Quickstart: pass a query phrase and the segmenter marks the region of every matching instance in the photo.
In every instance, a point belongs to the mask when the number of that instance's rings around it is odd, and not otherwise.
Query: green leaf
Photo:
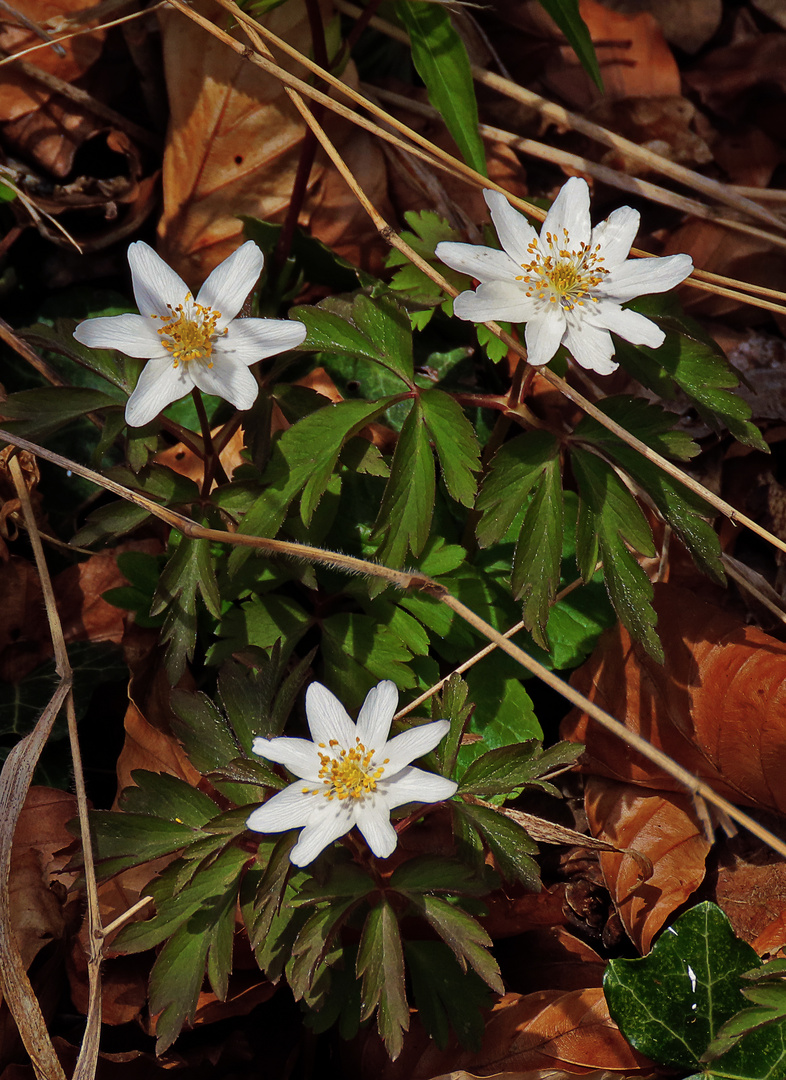
[[[531,892],[539,892],[541,888],[540,872],[537,862],[529,856],[538,854],[538,847],[522,826],[503,813],[490,807],[456,800],[456,812],[475,829],[495,859],[495,864],[501,875],[509,881],[519,883]]]
[[[356,974],[362,981],[362,1005],[361,1020],[368,1019],[376,1008],[378,1029],[391,1059],[396,1060],[403,1046],[403,1032],[409,1028],[409,1010],[405,991],[403,950],[396,916],[390,904],[384,899],[370,910],[364,925],[357,957]]]
[[[381,679],[393,679],[401,689],[413,688],[417,680],[409,665],[413,654],[406,644],[383,624],[364,614],[346,612],[329,616],[322,624],[322,648],[326,673],[325,682],[350,710],[359,707],[369,690]]]
[[[446,487],[451,497],[465,507],[472,506],[478,485],[474,475],[480,468],[479,446],[472,426],[455,400],[447,394],[439,390],[431,390],[420,393],[420,401],[423,411],[423,419],[434,441]]]
[[[77,324],[75,319],[67,318],[56,318],[52,327],[40,322],[25,329],[22,336],[34,347],[64,356],[95,373],[123,392],[113,399],[122,405],[135,387],[144,360],[131,358],[111,349],[94,349],[80,343],[72,335]]]
[[[459,291],[469,286],[469,279],[448,267],[435,257],[435,249],[439,242],[460,240],[462,239],[446,221],[432,210],[406,211],[404,217],[412,231],[402,231],[402,237],[415,252],[438,269],[441,274]],[[446,301],[442,288],[434,283],[421,269],[410,262],[406,255],[394,247],[384,260],[387,267],[400,267],[389,281],[391,289],[404,293],[425,305],[431,305],[421,310],[410,310],[410,320],[416,329],[425,329],[438,305],[452,309],[452,301]]]
[[[486,983],[497,993],[504,993],[504,988],[497,963],[488,950],[492,944],[490,937],[478,922],[466,912],[444,900],[432,895],[408,894],[411,900],[432,927],[451,949],[463,971],[468,963]]]
[[[372,299],[361,292],[350,301],[339,297],[330,297],[314,307],[297,305],[290,310],[290,316],[306,324],[308,335],[302,347],[333,353],[342,352],[370,360],[387,368],[409,387],[414,389],[411,327],[405,311],[391,299],[383,297]]]
[[[82,387],[47,387],[21,391],[8,396],[1,406],[5,428],[12,433],[22,435],[36,442],[48,437],[69,422],[84,417],[87,413],[111,406],[117,408],[118,404],[114,398],[103,391]]]
[[[559,454],[559,443],[553,435],[541,430],[519,435],[503,445],[492,459],[475,506],[480,515],[476,533],[479,545],[485,548],[497,544],[507,533],[516,516],[524,510],[530,492]]]
[[[531,630],[535,641],[544,648],[548,648],[547,628],[551,606],[554,601],[560,580],[564,529],[563,497],[559,457],[554,457],[548,463],[534,490],[532,499],[525,513],[514,556],[511,577],[511,585],[514,596],[523,600],[523,620],[526,627]]]
[[[682,1070],[697,1070],[703,1075],[741,1078],[779,1077],[763,1059],[745,1061],[739,1044],[732,1053],[737,1055],[734,1068],[724,1068],[721,1059],[714,1062],[710,1070],[701,1068],[702,1055],[722,1024],[736,1014],[745,1003],[741,990],[740,976],[759,960],[753,949],[735,936],[726,915],[712,903],[704,902],[686,912],[664,931],[648,955],[640,960],[610,960],[604,979],[604,990],[611,1015],[627,1039],[637,1050],[663,1065]]]
[[[212,798],[193,787],[179,777],[138,769],[130,773],[135,786],[125,788],[121,795],[120,806],[124,813],[135,814],[147,814],[197,829],[218,815],[219,808]]]
[[[758,429],[750,420],[751,408],[744,399],[730,391],[739,385],[739,377],[721,349],[699,324],[678,311],[663,312],[674,301],[661,297],[647,297],[638,299],[628,306],[652,319],[667,334],[664,342],[657,350],[631,344],[615,338],[617,360],[639,381],[663,398],[673,396],[672,380],[690,399],[705,422],[717,432],[727,428],[738,441],[769,453],[769,448]]]
[[[86,522],[70,540],[74,546],[84,547],[99,541],[126,535],[148,520],[151,514],[145,509],[123,499],[100,507],[89,515]]]
[[[638,505],[611,467],[593,454],[574,446],[571,457],[572,465],[586,513],[592,516],[592,527],[597,535],[607,590],[617,614],[634,639],[640,641],[651,655],[661,663],[663,659],[662,645],[654,629],[657,619],[652,603],[653,589],[649,578],[627,547],[625,542],[642,554],[651,557],[656,554],[650,529]],[[577,525],[577,555],[579,550],[579,534],[588,528],[584,524],[580,530]],[[582,520],[581,506],[578,520]]]
[[[182,849],[204,835],[201,831],[179,823],[165,820],[145,814],[122,814],[106,811],[92,811],[91,822],[95,836],[97,861],[101,864],[99,868],[102,877],[107,877],[122,870]]]
[[[482,1010],[490,1005],[490,996],[487,986],[470,970],[463,971],[452,953],[441,941],[407,941],[404,946],[407,965],[411,977],[414,997],[419,1017],[425,1029],[440,1049],[445,1050],[448,1045],[451,1026],[462,1045],[475,1052],[480,1051],[485,1025]]]
[[[540,777],[558,765],[573,764],[582,751],[582,747],[576,744],[561,743],[544,752],[540,743],[534,739],[522,744],[503,746],[492,750],[475,759],[468,767],[460,780],[459,793],[485,796],[508,793],[517,788],[529,785],[538,785]]]
[[[211,614],[218,620],[221,616],[221,603],[209,540],[182,536],[175,552],[164,568],[150,611],[151,615],[165,614],[160,641],[168,643],[166,660],[168,673],[172,683],[177,682],[185,668],[186,660],[192,658],[196,639],[197,613],[197,593],[201,596]]]
[[[539,0],[543,7],[549,13],[565,36],[576,54],[583,68],[591,77],[600,91],[604,90],[602,78],[591,36],[586,24],[580,15],[579,0]]]
[[[409,550],[417,558],[429,537],[435,498],[435,466],[420,401],[416,400],[402,428],[392,462],[390,479],[387,483],[374,530],[374,537],[382,540],[377,555],[379,561],[395,568],[402,566]]]
[[[486,882],[468,872],[467,866],[462,861],[441,856],[414,856],[396,868],[390,879],[390,887],[411,899],[417,895],[424,894],[445,893],[452,896],[458,894],[477,896],[487,895],[488,889]]]
[[[344,444],[387,408],[387,402],[343,401],[317,410],[291,426],[276,443],[270,463],[264,477],[266,488],[251,506],[241,522],[240,531],[246,534],[274,537],[283,522],[289,505],[299,492],[304,489],[303,520],[307,525],[335,469],[339,454]],[[229,561],[230,573],[237,572],[249,556],[250,550],[239,548],[232,552]]]
[[[715,511],[702,499],[591,418],[586,417],[575,430],[576,437],[601,449],[604,454],[621,466],[650,496],[663,517],[672,527],[688,549],[699,568],[720,583],[725,583],[719,538],[705,517],[714,517]],[[599,406],[605,413],[660,454],[684,459],[694,456],[700,449],[686,434],[672,429],[673,418],[658,407],[633,398],[619,397],[607,399]]]
[[[466,162],[482,175],[487,175],[484,147],[478,131],[478,112],[469,60],[463,42],[452,26],[448,11],[439,5],[411,0],[396,0],[396,11],[410,37],[413,64],[426,86],[430,102],[439,112],[460,150]]]

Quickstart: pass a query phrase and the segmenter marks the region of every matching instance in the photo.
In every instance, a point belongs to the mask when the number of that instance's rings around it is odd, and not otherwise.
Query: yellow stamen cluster
[[[533,261],[520,264],[526,273],[515,278],[525,284],[527,296],[560,304],[564,310],[572,310],[575,305],[583,306],[586,300],[597,303],[599,299],[591,294],[591,290],[600,284],[609,271],[601,265],[604,260],[600,253],[600,243],[593,248],[585,241],[571,250],[568,230],[564,229],[561,241],[555,234],[548,232],[539,239],[533,239],[527,247]]]
[[[221,313],[194,301],[190,293],[185,297],[185,305],[181,303],[174,307],[168,303],[169,316],[152,315],[167,322],[157,331],[162,339],[162,345],[173,355],[175,368],[182,362],[188,362],[194,360],[207,360],[211,369],[213,365],[212,356],[214,339],[217,335],[216,326],[221,317]],[[226,327],[220,334],[227,334]]]
[[[319,753],[321,763],[319,776],[324,786],[322,792],[330,801],[336,796],[340,801],[348,798],[358,800],[376,789],[377,783],[383,776],[388,759],[372,770],[371,764],[375,751],[367,748],[356,738],[356,746],[348,750],[339,747],[334,739],[328,745],[332,753]],[[303,794],[316,793],[321,789],[304,788]],[[327,746],[322,742],[319,747],[326,750]]]

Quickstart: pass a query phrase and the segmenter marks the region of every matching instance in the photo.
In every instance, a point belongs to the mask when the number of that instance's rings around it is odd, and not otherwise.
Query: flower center
[[[375,750],[368,750],[357,738],[355,747],[348,750],[342,748],[338,749],[338,743],[333,739],[329,744],[334,754],[319,754],[321,764],[319,776],[326,788],[321,792],[331,801],[335,795],[339,800],[350,799],[360,800],[367,794],[376,790],[377,782],[384,774],[388,759],[372,770],[371,765]],[[325,749],[325,744],[318,745]]]
[[[162,345],[173,355],[175,368],[182,362],[188,362],[194,360],[207,360],[209,368],[213,367],[212,354],[215,337],[227,334],[227,328],[217,333],[216,326],[221,317],[221,313],[194,301],[188,292],[184,302],[174,307],[167,303],[169,315],[153,315],[152,318],[158,318],[166,322],[157,331],[162,339]]]
[[[539,239],[533,239],[527,247],[532,257],[531,262],[520,264],[526,273],[515,278],[524,283],[527,296],[554,303],[559,303],[564,310],[572,310],[575,305],[583,306],[586,300],[597,303],[599,299],[591,294],[591,290],[598,286],[609,272],[602,264],[604,260],[598,243],[593,249],[584,241],[576,248],[571,249],[568,231],[564,228],[562,240],[552,233],[547,233]]]

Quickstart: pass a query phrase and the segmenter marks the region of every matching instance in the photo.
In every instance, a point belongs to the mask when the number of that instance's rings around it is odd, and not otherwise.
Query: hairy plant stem
[[[202,499],[206,499],[209,494],[213,481],[217,474],[226,482],[228,478],[220,461],[219,454],[214,446],[209,422],[200,390],[195,386],[191,392],[195,405],[200,423],[204,448],[204,475],[200,493]]]

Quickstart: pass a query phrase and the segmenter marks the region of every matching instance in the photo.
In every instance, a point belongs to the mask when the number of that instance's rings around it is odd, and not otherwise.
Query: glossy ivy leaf
[[[491,996],[487,987],[472,970],[462,970],[454,955],[444,943],[437,941],[406,941],[403,946],[419,1018],[429,1035],[441,1050],[447,1049],[451,1027],[462,1045],[472,1051],[479,1052],[485,1027],[482,1010],[491,1005]]]
[[[209,540],[182,536],[174,553],[164,568],[150,611],[151,616],[165,614],[161,635],[161,643],[167,643],[166,664],[169,677],[174,685],[185,670],[186,660],[192,658],[196,639],[197,617],[197,593],[201,597],[209,611],[218,620],[221,616],[221,602]]]
[[[404,970],[404,958],[398,920],[389,902],[384,898],[368,912],[361,936],[356,965],[356,974],[362,981],[361,998],[362,1004],[361,1021],[367,1019],[377,1010],[377,1026],[391,1060],[396,1060],[403,1046],[403,1034],[409,1027],[409,1009],[405,991]]]
[[[435,498],[435,464],[424,419],[424,409],[419,399],[414,403],[401,431],[392,461],[390,478],[386,487],[374,530],[374,538],[381,540],[376,557],[384,564],[397,568],[403,565],[409,551],[417,558],[429,537]]]
[[[549,13],[565,36],[576,54],[583,68],[591,77],[600,91],[604,89],[599,65],[590,33],[580,13],[579,0],[540,0],[541,5]]]
[[[10,395],[3,402],[4,427],[10,432],[39,442],[72,421],[83,418],[87,413],[110,407],[117,408],[119,404],[115,397],[101,390],[82,387],[47,387],[21,391]]]
[[[783,1036],[786,1032],[786,959],[774,959],[743,974],[742,979],[750,982],[742,984],[742,992],[746,999],[754,1003],[752,1007],[745,1008],[723,1024],[703,1056],[703,1060],[710,1062],[724,1054],[739,1042],[742,1036],[767,1025],[778,1024]]]
[[[480,450],[473,428],[460,407],[452,397],[437,389],[421,392],[419,400],[422,408],[425,425],[434,441],[445,484],[451,497],[465,507],[472,506],[477,489],[475,474],[480,470]]]
[[[246,534],[275,537],[294,498],[303,490],[302,516],[304,523],[308,523],[335,469],[343,445],[387,408],[387,401],[372,403],[360,401],[344,401],[320,408],[291,426],[276,443],[271,460],[263,477],[264,491],[251,505],[241,522],[240,531]],[[229,556],[230,573],[236,573],[249,557],[249,549],[238,548]]]
[[[697,565],[703,572],[721,583],[726,583],[718,536],[705,518],[714,516],[714,510],[702,499],[590,417],[586,417],[575,430],[575,437],[601,449],[605,455],[623,468],[649,495],[665,520],[669,523],[688,549]],[[699,448],[687,435],[672,428],[673,418],[658,407],[634,398],[619,397],[603,400],[600,407],[608,416],[662,455],[686,460],[699,452]]]
[[[685,913],[664,931],[649,954],[640,960],[611,960],[604,978],[604,992],[613,1018],[633,1047],[660,1063],[681,1070],[694,1070],[697,1077],[742,1080],[779,1080],[786,1066],[786,1026],[780,1022],[748,1032],[734,1047],[708,1063],[705,1052],[723,1024],[736,1015],[745,1003],[742,978],[751,967],[761,965],[752,947],[736,937],[726,916],[715,904],[703,902]]]
[[[532,856],[538,853],[537,845],[520,824],[491,806],[472,801],[468,802],[456,801],[455,808],[459,818],[477,833],[483,844],[492,854],[496,868],[505,879],[522,885],[531,892],[539,892],[541,888],[540,869]]]
[[[662,646],[654,628],[657,620],[652,604],[653,590],[650,580],[628,548],[627,544],[644,556],[654,557],[656,553],[650,529],[636,501],[609,465],[591,453],[574,446],[570,458],[579,489],[580,501],[577,529],[577,562],[582,576],[591,575],[590,567],[598,553],[603,563],[604,580],[612,603],[620,619],[635,640],[640,641],[651,655],[660,662],[663,657]]]
[[[478,112],[469,60],[464,44],[452,25],[448,10],[437,5],[411,0],[396,0],[396,11],[409,35],[413,64],[425,84],[431,104],[437,109],[467,163],[483,176],[487,175],[484,146],[478,130]]]
[[[309,331],[303,347],[331,353],[343,352],[353,356],[358,356],[386,367],[408,387],[413,390],[412,330],[406,313],[392,298],[380,297],[373,299],[361,292],[349,300],[338,297],[330,297],[316,306],[295,306],[290,311],[290,317],[302,321]]]
[[[657,350],[631,344],[617,338],[617,360],[638,380],[662,398],[674,397],[674,384],[687,395],[701,416],[712,429],[719,432],[727,428],[738,441],[769,453],[769,448],[758,429],[750,420],[752,410],[745,400],[731,391],[739,385],[739,377],[721,349],[699,324],[682,313],[673,297],[640,297],[628,305],[657,323],[666,334],[665,342]]]

